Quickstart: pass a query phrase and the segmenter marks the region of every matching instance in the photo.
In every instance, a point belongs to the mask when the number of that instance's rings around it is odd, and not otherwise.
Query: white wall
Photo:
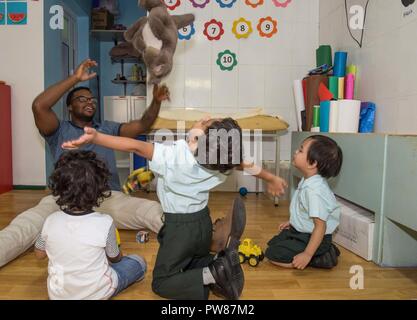
[[[0,26],[0,79],[7,82],[12,88],[12,128],[13,150],[13,185],[45,185],[45,154],[44,143],[35,126],[31,108],[33,99],[44,89],[44,64],[43,49],[44,45],[43,32],[43,1],[28,1],[28,25]]]
[[[292,90],[292,80],[303,77],[309,69],[315,66],[315,50],[318,45],[318,26],[319,4],[318,0],[293,0],[285,9],[274,6],[271,1],[265,1],[264,5],[253,9],[240,0],[230,9],[221,9],[216,1],[212,0],[204,9],[194,8],[189,1],[182,1],[180,6],[170,14],[194,13],[196,17],[196,33],[190,41],[179,41],[175,57],[173,71],[166,81],[171,91],[172,102],[166,106],[175,108],[190,107],[214,113],[241,112],[260,107],[272,115],[279,115],[291,125],[289,132],[296,128]],[[237,53],[238,65],[232,72],[222,72],[216,63],[218,53],[227,49]],[[271,39],[261,38],[256,29],[259,19],[269,16],[278,21],[278,32]],[[210,41],[203,35],[204,23],[213,18],[222,22],[225,32],[220,41]],[[252,22],[253,32],[248,39],[236,39],[232,32],[233,21],[242,17]],[[290,133],[281,139],[282,159],[290,159]],[[264,150],[264,158],[274,159],[274,143],[269,143]],[[152,93],[148,91],[148,97],[152,97]]]
[[[363,48],[361,50],[350,37],[347,28],[346,22],[344,0],[320,0],[320,44],[331,44],[334,50],[341,50],[348,51],[350,63],[356,64],[360,67],[359,78],[359,87],[358,98],[365,101],[372,101],[377,104],[376,125],[376,132],[382,132],[404,134],[417,134],[417,83],[415,79],[417,72],[417,2],[405,9],[400,0],[371,0],[369,4],[365,28]],[[366,0],[349,0],[348,5],[364,5]],[[360,34],[354,32],[355,37],[359,38]]]

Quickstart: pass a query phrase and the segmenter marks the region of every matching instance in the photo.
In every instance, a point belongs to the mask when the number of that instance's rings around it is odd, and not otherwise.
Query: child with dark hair
[[[117,244],[115,224],[110,216],[94,211],[94,207],[99,207],[102,201],[111,195],[109,184],[110,173],[104,162],[98,159],[95,153],[91,151],[71,151],[63,154],[57,162],[54,171],[49,179],[49,186],[61,210],[50,215],[45,221],[42,231],[35,244],[35,253],[38,259],[49,258],[47,287],[49,299],[91,300],[108,299],[116,295],[132,284],[144,278],[146,270],[146,263],[144,259],[136,255],[123,256]]]
[[[154,292],[163,297],[170,299],[208,299],[209,290],[228,299],[239,299],[244,286],[244,277],[237,250],[246,222],[245,207],[240,197],[235,200],[227,240],[216,256],[210,255],[210,246],[212,238],[212,223],[208,206],[209,191],[226,180],[228,173],[235,168],[243,168],[242,157],[242,130],[234,119],[212,119],[206,118],[195,123],[186,140],[179,139],[171,145],[153,144],[126,138],[109,136],[99,133],[91,128],[85,128],[85,134],[77,140],[64,143],[62,148],[76,148],[88,143],[92,143],[122,151],[133,152],[150,160],[149,166],[157,178],[157,193],[164,212],[164,224],[158,235],[159,247],[154,269],[152,287]],[[255,171],[256,176],[268,181],[271,194],[282,194],[286,185],[285,181],[261,169],[257,173],[252,165],[247,170]]]
[[[303,177],[292,197],[290,208],[290,221],[284,223],[279,226],[280,233],[269,241],[265,255],[272,263],[281,267],[303,269],[308,266],[320,268],[331,268],[337,265],[337,257],[341,254],[336,246],[332,244],[332,235],[339,223],[340,211],[335,197],[326,180],[339,174],[343,159],[342,151],[335,141],[328,137],[320,135],[314,135],[305,139],[293,157],[293,165],[302,173]]]

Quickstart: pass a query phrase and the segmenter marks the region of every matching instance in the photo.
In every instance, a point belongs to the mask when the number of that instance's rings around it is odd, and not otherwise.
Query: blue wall
[[[109,54],[110,50],[114,47],[114,43],[108,42],[102,42],[100,45],[100,76],[101,102],[104,96],[115,96],[124,94],[124,89],[123,85],[118,85],[111,83],[111,80],[115,79],[117,73],[121,73],[121,65],[118,63],[112,65]],[[146,16],[146,10],[138,6],[138,0],[123,0],[119,2],[119,10],[120,14],[117,18],[115,23],[122,24],[128,27],[138,20],[141,17]],[[131,70],[132,64],[125,64],[125,76],[127,77],[131,75]],[[134,88],[134,85],[127,85],[127,95],[131,94]]]
[[[77,25],[77,44],[78,52],[75,64],[77,65],[82,61],[89,57],[98,61],[100,60],[100,55],[99,46],[90,35],[89,29],[90,25],[91,0],[44,0],[44,68],[45,76],[44,81],[45,89],[63,80],[62,67],[61,38],[61,30],[51,30],[49,23],[52,16],[49,12],[51,6],[56,5],[62,5],[67,9],[75,16]],[[46,181],[53,169],[54,160],[51,155],[48,147],[46,143],[46,170],[47,174]],[[62,119],[64,115],[64,108],[67,108],[59,102],[54,106],[54,110],[59,118]],[[95,80],[83,85],[90,86],[95,94],[98,88]]]

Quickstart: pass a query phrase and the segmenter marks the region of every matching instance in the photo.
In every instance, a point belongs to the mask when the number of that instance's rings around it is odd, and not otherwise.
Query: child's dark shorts
[[[265,256],[270,260],[275,262],[284,263],[292,263],[294,257],[299,254],[303,252],[306,248],[309,242],[311,235],[310,233],[303,233],[299,232],[291,226],[289,229],[285,229],[281,231],[278,235],[274,236],[268,243],[268,248],[266,249]],[[332,243],[332,235],[329,234],[324,236],[323,240],[313,257],[322,255],[330,250]]]

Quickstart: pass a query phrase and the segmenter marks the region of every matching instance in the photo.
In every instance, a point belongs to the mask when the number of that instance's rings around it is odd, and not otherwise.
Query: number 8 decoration
[[[205,28],[203,33],[210,41],[215,40],[220,40],[220,39],[224,33],[223,24],[219,21],[213,19],[208,22],[206,22],[204,26]]]
[[[278,32],[277,25],[277,21],[273,19],[270,16],[265,18],[261,18],[257,26],[257,28],[261,37],[271,38],[272,36]]]
[[[279,7],[286,8],[292,0],[272,0],[273,4],[277,7]]]
[[[264,1],[265,0],[245,0],[245,4],[252,7],[253,8],[255,8],[261,5],[263,5]]]
[[[222,71],[232,71],[237,64],[238,63],[237,61],[236,54],[230,51],[230,50],[226,50],[218,54],[218,58],[216,62]]]
[[[253,31],[251,22],[244,19],[245,18],[241,18],[238,20],[234,21],[232,31],[235,35],[237,39],[246,38],[250,37],[249,36]]]
[[[191,38],[195,33],[195,28],[193,23],[183,28],[178,30],[178,39],[181,40],[190,40]]]
[[[172,11],[174,10],[181,5],[181,1],[179,0],[164,0],[164,2],[167,8]]]

